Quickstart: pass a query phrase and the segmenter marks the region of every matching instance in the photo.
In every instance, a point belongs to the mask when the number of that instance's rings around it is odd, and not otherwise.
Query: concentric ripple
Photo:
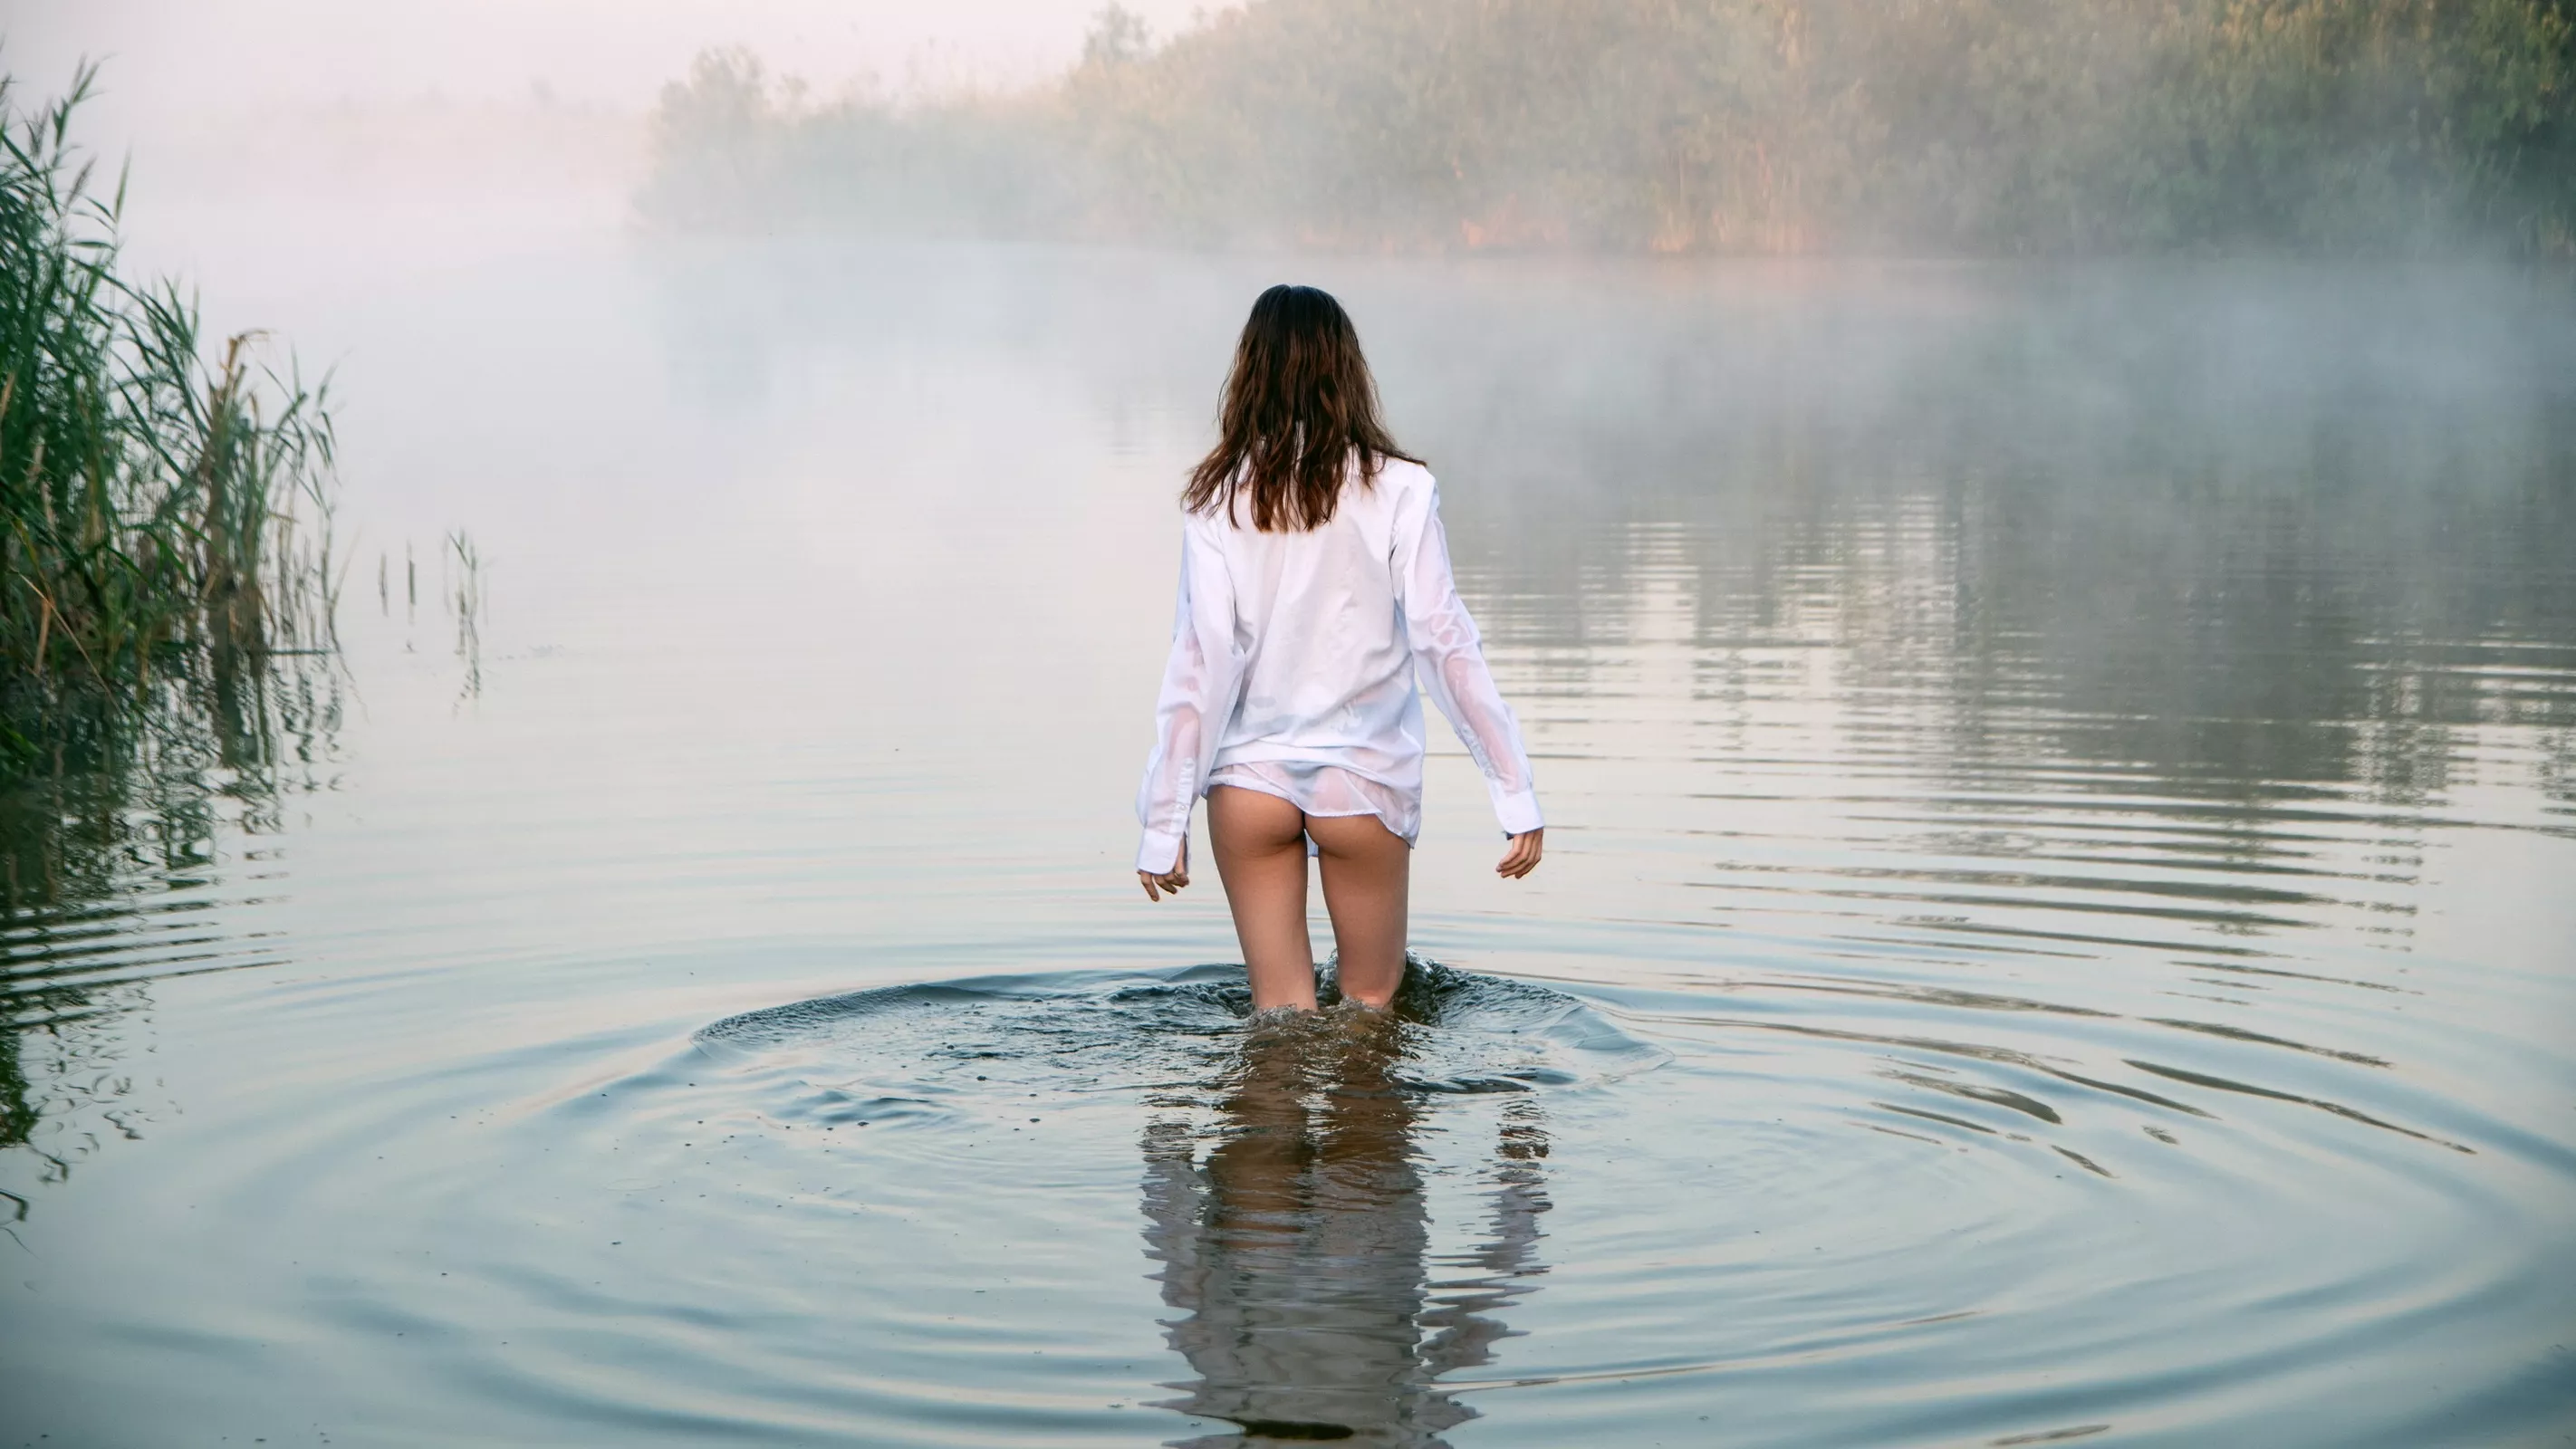
[[[639,1433],[799,1436],[780,1396],[870,1442],[1109,1442],[1195,1423],[1191,1444],[1308,1437],[1414,1445],[1477,1414],[1446,1382],[1493,1363],[1509,1314],[1548,1269],[1540,1251],[1553,1106],[1652,1079],[1669,1058],[1573,994],[1414,960],[1392,1011],[1336,1005],[1302,1016],[1252,1016],[1240,966],[978,977],[816,998],[719,1020],[654,1065],[589,1085],[545,1084],[481,1133],[487,1173],[512,1183],[504,1207],[437,1175],[390,1167],[382,1196],[395,1238],[430,1244],[446,1296],[462,1285],[513,1326],[505,1354],[462,1322],[421,1317],[418,1285],[344,1307],[353,1334],[407,1317],[404,1333],[450,1346],[431,1361],[456,1384],[561,1417],[616,1417]],[[1157,1382],[1175,1349],[1194,1376]],[[522,1076],[526,1061],[493,1061],[490,1071]]]
[[[425,1377],[444,1401],[481,1407],[446,1424],[611,1424],[632,1441],[1251,1445],[1319,1440],[1390,1446],[1569,1443],[1612,1421],[1624,1437],[1760,1445],[2224,1442],[2275,1407],[2292,1442],[2423,1445],[2460,1419],[2536,1433],[2565,1400],[2523,1335],[2568,1283],[2527,1256],[2576,1165],[2507,1121],[2391,1080],[2385,1060],[2196,1030],[2192,1024],[1842,970],[1762,973],[1675,990],[1541,983],[1416,962],[1396,1011],[1251,1018],[1238,966],[986,976],[813,997],[660,1037],[633,1031],[440,1066],[307,1138],[316,1160],[267,1163],[253,1181],[311,1182],[403,1117],[473,1108],[514,1082],[517,1104],[449,1128],[457,1143],[362,1175],[381,1268],[311,1304],[354,1360]],[[2435,1346],[2458,1362],[2448,1394],[2355,1371]]]

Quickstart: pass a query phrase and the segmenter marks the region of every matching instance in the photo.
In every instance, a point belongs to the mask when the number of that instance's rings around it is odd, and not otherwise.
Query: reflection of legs
[[[1339,958],[1339,984],[1344,997],[1374,1006],[1387,1005],[1401,981],[1406,943],[1410,847],[1373,815],[1308,818],[1306,828],[1317,844],[1326,905],[1333,924]]]
[[[1384,1449],[1445,1449],[1438,1432],[1470,1415],[1427,1383],[1418,1353],[1428,1274],[1428,1221],[1412,1129],[1421,1107],[1393,1081],[1401,1042],[1392,1016],[1374,1014],[1341,1022],[1304,1014],[1253,1024],[1225,1080],[1195,1203],[1171,1188],[1192,1186],[1186,1161],[1152,1156],[1170,1145],[1150,1139],[1145,1195],[1152,1255],[1162,1263],[1163,1299],[1185,1315],[1167,1322],[1170,1339],[1197,1377],[1169,1407],[1203,1418],[1230,1420],[1242,1431],[1180,1441],[1194,1449],[1237,1449],[1280,1441],[1338,1441]]]
[[[1307,868],[1304,839],[1305,818],[1294,804],[1269,794],[1222,785],[1207,794],[1212,849],[1245,957],[1255,1010],[1286,1006],[1310,1010],[1315,1004],[1314,964],[1306,917]]]

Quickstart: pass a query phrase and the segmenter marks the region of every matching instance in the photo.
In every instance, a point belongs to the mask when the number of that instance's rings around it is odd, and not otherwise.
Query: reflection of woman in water
[[[1416,676],[1442,708],[1484,775],[1510,847],[1497,869],[1506,879],[1524,877],[1540,860],[1544,828],[1515,717],[1496,689],[1452,580],[1432,475],[1398,449],[1377,418],[1375,388],[1349,317],[1327,293],[1282,285],[1261,294],[1244,329],[1225,391],[1218,442],[1185,488],[1181,581],[1174,638],[1157,708],[1157,739],[1138,799],[1144,834],[1136,865],[1149,899],[1187,885],[1187,823],[1198,796],[1208,796],[1210,838],[1246,960],[1255,1008],[1312,1007],[1317,999],[1306,912],[1307,853],[1318,855],[1345,999],[1385,1006],[1402,976],[1410,842],[1418,835],[1424,739]]]
[[[1485,1363],[1504,1328],[1492,1315],[1517,1295],[1516,1281],[1534,1272],[1535,1216],[1547,1208],[1536,1165],[1546,1148],[1530,1097],[1515,1097],[1502,1130],[1487,1241],[1458,1282],[1429,1282],[1429,1231],[1414,1135],[1425,1108],[1394,1081],[1399,1025],[1390,1018],[1339,1024],[1312,1018],[1253,1032],[1221,1105],[1220,1144],[1195,1164],[1188,1125],[1169,1121],[1147,1132],[1145,1198],[1150,1254],[1161,1261],[1164,1300],[1187,1316],[1170,1321],[1169,1337],[1198,1377],[1168,1408],[1237,1424],[1242,1434],[1190,1441],[1195,1446],[1311,1440],[1435,1449],[1438,1433],[1474,1414],[1432,1385],[1437,1374]]]

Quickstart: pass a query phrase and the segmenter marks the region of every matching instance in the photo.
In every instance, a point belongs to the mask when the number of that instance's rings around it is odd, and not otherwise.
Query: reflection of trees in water
[[[1512,1099],[1499,1135],[1482,1244],[1462,1259],[1433,1259],[1419,1138],[1436,1098],[1400,1084],[1401,1025],[1329,1015],[1252,1036],[1216,1102],[1215,1145],[1198,1161],[1191,1125],[1166,1118],[1146,1132],[1144,1200],[1150,1256],[1161,1263],[1164,1300],[1185,1316],[1169,1321],[1169,1338],[1196,1376],[1166,1408],[1239,1425],[1239,1433],[1189,1440],[1195,1447],[1307,1439],[1387,1446],[1437,1446],[1440,1432],[1475,1415],[1436,1385],[1439,1375],[1491,1361],[1493,1343],[1509,1334],[1499,1317],[1538,1271],[1536,1215],[1548,1209],[1539,1162],[1547,1146],[1532,1096]],[[1434,1280],[1433,1267],[1464,1267],[1463,1276]]]
[[[2546,796],[2560,807],[2559,814],[2576,814],[2576,800],[2576,726],[2547,732],[2542,739],[2541,777]]]
[[[111,1134],[134,1135],[148,1110],[127,1070],[114,1018],[144,1003],[148,979],[247,963],[192,920],[193,903],[163,898],[204,883],[217,863],[217,839],[222,833],[269,834],[281,829],[285,797],[314,784],[338,722],[340,675],[320,657],[219,660],[200,675],[162,678],[139,701],[24,688],[0,700],[0,710],[26,764],[0,786],[0,999],[8,1026],[0,1035],[0,1146],[35,1152],[43,1179],[58,1177]]]
[[[1661,297],[1661,315],[1592,317],[1539,300],[1504,320],[1418,313],[1393,318],[1389,393],[1435,404],[1407,436],[1460,479],[1451,507],[1462,567],[1492,634],[1536,659],[1541,681],[1588,688],[1587,652],[1636,643],[1648,608],[1678,609],[1703,717],[1793,668],[1762,649],[1828,647],[1836,692],[1963,776],[2044,758],[2106,768],[2093,784],[2239,803],[2288,800],[2311,786],[2407,808],[2437,801],[2455,782],[2463,726],[2576,724],[2576,449],[2565,296],[2504,282],[2385,279],[2387,295],[2357,296],[2373,278],[2220,270],[2059,281],[1980,269],[1875,283],[1846,271]],[[1467,332],[1477,378],[1406,381],[1416,336]]]

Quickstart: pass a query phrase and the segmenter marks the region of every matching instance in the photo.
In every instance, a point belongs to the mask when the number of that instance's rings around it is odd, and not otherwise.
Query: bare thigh
[[[1381,1007],[1390,1001],[1401,980],[1407,932],[1410,847],[1373,815],[1305,817],[1305,830],[1317,845],[1324,895],[1337,943],[1340,987],[1345,997]]]
[[[1314,964],[1306,914],[1307,866],[1304,815],[1290,802],[1267,793],[1220,785],[1207,796],[1211,846],[1245,958],[1256,1011],[1285,1006],[1310,1010],[1315,1004]]]

